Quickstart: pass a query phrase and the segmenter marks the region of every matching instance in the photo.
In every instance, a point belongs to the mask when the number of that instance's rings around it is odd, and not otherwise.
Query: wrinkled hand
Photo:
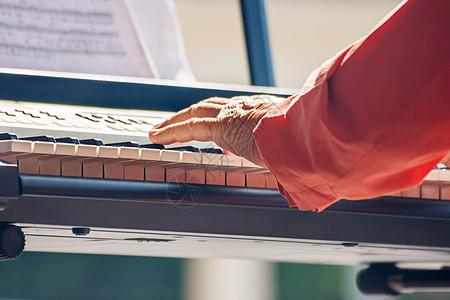
[[[254,96],[240,96],[229,99],[223,98],[210,98],[202,101],[178,112],[165,121],[155,126],[149,132],[149,138],[153,143],[164,144],[171,144],[177,142],[187,142],[192,140],[203,141],[212,141],[225,150],[227,150],[234,154],[245,158],[258,165],[266,166],[257,148],[253,135],[253,130],[261,119],[282,100],[285,99],[267,95],[256,95]]]

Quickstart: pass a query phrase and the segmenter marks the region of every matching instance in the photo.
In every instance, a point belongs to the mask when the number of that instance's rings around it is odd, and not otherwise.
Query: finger
[[[171,144],[175,142],[186,142],[194,140],[201,141],[212,141],[213,139],[214,126],[218,124],[216,118],[193,118],[181,122],[169,125],[160,129],[153,129],[149,131],[149,136],[150,140],[154,143],[161,144]]]
[[[197,117],[201,118],[206,117],[216,117],[220,111],[223,107],[221,105],[214,103],[210,103],[200,102],[195,104],[176,113],[171,117],[161,123],[154,126],[154,129],[160,129],[169,125],[185,121],[186,120]]]

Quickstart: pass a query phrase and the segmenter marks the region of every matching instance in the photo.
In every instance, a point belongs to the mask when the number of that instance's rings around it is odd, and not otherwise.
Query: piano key
[[[223,154],[223,150],[219,148],[202,148],[201,147],[200,152],[205,153],[210,153]]]
[[[243,158],[233,155],[222,155],[222,166],[227,166],[226,173],[226,185],[232,186],[236,186],[245,187],[246,183],[246,175],[244,171],[243,164]]]
[[[146,181],[152,181],[165,182],[165,169],[160,165],[164,164],[161,161],[161,150],[156,149],[142,148],[141,151],[140,160],[144,162],[144,177]]]
[[[213,170],[206,170],[206,184],[215,185],[225,185],[226,183],[226,172],[223,170],[217,169]]]
[[[261,188],[265,188],[266,184],[266,175],[263,173],[249,173],[251,174],[246,174],[246,186],[248,187]]]
[[[125,147],[133,147],[138,148],[140,147],[139,143],[138,143],[134,141],[125,141],[127,142],[123,142],[109,143],[104,145],[108,146]]]
[[[56,142],[59,143],[78,144],[80,144],[80,142],[77,138],[73,137],[64,137],[62,138],[56,138]]]
[[[174,163],[178,163],[181,162],[181,158],[182,152],[170,150],[161,150],[161,158],[160,160],[164,162]]]
[[[141,148],[154,149],[165,149],[165,146],[163,145],[151,143],[152,144],[146,144],[140,145]]]
[[[200,152],[200,149],[198,147],[194,146],[177,146],[175,147],[166,147],[167,150],[181,151],[196,152]]]
[[[445,200],[450,200],[450,169],[440,169],[438,174],[439,178],[440,188],[440,199]]]
[[[56,145],[56,153],[67,155],[69,151],[75,151],[76,154],[72,156],[66,156],[60,159],[61,171],[61,176],[71,176],[78,177],[83,176],[83,161],[88,163],[89,160],[98,156],[98,147],[96,146],[76,144],[65,144],[61,143]],[[94,164],[92,164],[90,169],[88,166],[84,173],[85,177],[97,177],[99,172],[101,173],[102,169],[101,163],[97,162],[90,161]],[[89,169],[94,171],[94,173],[90,173]]]
[[[148,165],[146,166],[145,167],[145,180],[148,181],[164,182],[165,180],[165,168],[161,166],[155,165]]]
[[[413,198],[420,198],[421,196],[421,191],[420,186],[417,186],[400,192],[402,197]]]
[[[185,172],[185,168],[179,167],[179,163],[181,163],[181,158],[182,152],[170,150],[161,150],[161,161],[166,163],[168,163],[164,165],[165,169],[165,182],[175,182],[180,183],[185,182],[186,176]]]
[[[430,181],[428,182],[423,182],[420,187],[421,194],[421,198],[428,199],[440,199],[440,184],[437,182]]]
[[[28,140],[33,141],[46,142],[55,143],[56,141],[54,137],[46,135],[42,135],[40,136],[36,136],[20,138],[22,140]]]
[[[90,138],[92,139],[84,139],[80,140],[80,144],[87,145],[103,146],[104,144],[102,140],[100,139],[94,138]]]
[[[205,168],[201,164],[201,152],[181,152],[181,163],[187,165],[184,167],[186,170],[186,183],[201,184],[205,184]]]
[[[0,141],[0,154],[4,156],[28,153],[32,153],[33,149],[34,143],[30,141],[18,140],[3,140],[5,141]]]
[[[9,163],[18,164],[17,157],[27,154],[32,153],[34,145],[34,143],[30,141],[12,140],[5,140],[0,142],[0,158],[1,160]]]
[[[141,160],[142,149],[134,147],[122,147],[119,154],[119,158],[124,161],[123,166],[123,173],[124,179],[133,180],[144,180],[145,167]]]
[[[141,164],[130,164],[128,165],[124,165],[124,179],[129,180],[144,180],[145,178],[145,167]]]
[[[420,187],[421,191],[421,198],[428,199],[439,199],[440,197],[440,193],[439,174],[440,170],[438,169],[434,169],[424,178],[424,182],[422,183]]]
[[[18,138],[16,134],[12,133],[0,133],[0,140],[17,140]]]

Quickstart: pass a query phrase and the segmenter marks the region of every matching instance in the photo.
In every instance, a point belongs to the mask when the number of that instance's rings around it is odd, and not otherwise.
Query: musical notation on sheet
[[[45,70],[145,77],[155,77],[155,73],[149,64],[125,4],[122,0],[0,0],[0,66],[14,68],[38,69]]]

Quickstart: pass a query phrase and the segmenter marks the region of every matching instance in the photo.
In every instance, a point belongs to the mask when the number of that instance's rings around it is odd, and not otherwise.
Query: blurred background
[[[191,260],[185,259],[88,255],[26,252],[18,260],[0,263],[0,299],[170,299],[207,300],[238,299],[255,300],[333,299],[392,299],[389,297],[365,297],[358,292],[354,283],[356,273],[363,266],[338,266],[213,259]],[[394,8],[401,1],[395,0],[265,0],[276,85],[280,87],[300,89],[310,72],[341,49],[369,32],[385,14]],[[176,7],[185,46],[187,59],[197,81],[245,85],[250,83],[239,4],[237,0],[175,0]],[[449,299],[449,294],[426,294],[422,293],[398,297],[394,299]]]

